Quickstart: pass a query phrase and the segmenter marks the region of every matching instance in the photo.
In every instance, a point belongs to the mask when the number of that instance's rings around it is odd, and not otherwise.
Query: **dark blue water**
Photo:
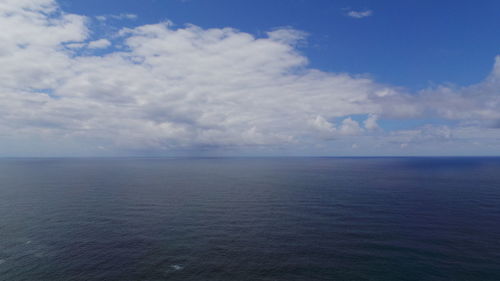
[[[0,159],[0,280],[334,280],[500,280],[500,158],[273,158],[265,159]]]

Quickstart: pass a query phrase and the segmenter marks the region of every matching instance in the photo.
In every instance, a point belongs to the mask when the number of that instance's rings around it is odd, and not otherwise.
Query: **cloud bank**
[[[172,153],[178,151],[249,151],[256,154],[262,153],[353,154],[422,154],[440,150],[445,143],[451,153],[467,147],[468,151],[497,152],[499,118],[500,60],[498,56],[492,73],[482,83],[462,88],[441,86],[410,94],[399,88],[378,83],[369,77],[326,72],[310,68],[306,57],[297,50],[297,43],[306,39],[303,32],[287,28],[270,31],[262,38],[230,28],[205,29],[192,25],[178,27],[168,22],[124,28],[109,38],[92,38],[88,17],[64,13],[53,0],[1,0],[0,5],[0,66],[0,142],[2,155],[33,154],[111,154]],[[387,130],[381,124],[385,120],[426,120],[430,118],[441,120],[403,130]],[[90,50],[100,50],[99,55],[93,54]],[[482,146],[481,150],[474,150],[474,146]]]

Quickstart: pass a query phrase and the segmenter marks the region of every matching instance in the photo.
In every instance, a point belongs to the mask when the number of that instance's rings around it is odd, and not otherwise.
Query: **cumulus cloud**
[[[448,119],[459,120],[472,120],[483,121],[500,120],[500,95],[498,94],[500,90],[500,56],[497,56],[492,70],[489,76],[481,83],[465,87],[461,87],[445,86],[441,85],[435,88],[423,90],[419,94],[421,97],[421,104],[437,113],[440,116]]]
[[[379,129],[379,127],[377,123],[378,116],[373,114],[372,114],[364,121],[364,125],[366,129],[371,130]]]
[[[349,117],[349,118],[344,119],[340,128],[341,133],[345,135],[356,135],[362,132],[358,122],[354,120]]]
[[[7,0],[0,3],[0,25],[3,31],[0,35],[0,99],[0,143],[39,143],[41,151],[56,143],[64,143],[70,152],[74,148],[101,151],[146,151],[165,152],[196,149],[284,147],[335,146],[345,141],[350,148],[356,137],[356,147],[373,149],[376,143],[394,144],[399,148],[402,143],[428,142],[432,139],[451,139],[463,136],[452,132],[466,127],[443,129],[438,133],[422,129],[409,132],[384,132],[378,125],[383,118],[415,118],[430,115],[472,123],[500,120],[497,112],[500,69],[498,58],[491,76],[480,84],[460,89],[442,87],[409,94],[398,88],[380,84],[369,78],[340,73],[329,73],[309,68],[307,59],[297,51],[297,43],[305,39],[305,33],[289,28],[277,29],[260,38],[231,28],[204,29],[193,25],[175,27],[169,22],[165,22],[122,29],[113,37],[122,47],[100,56],[76,52],[82,48],[107,48],[111,43],[106,37],[95,41],[84,16],[64,13],[52,0]]]
[[[46,89],[56,87],[57,82],[61,75],[60,70],[70,66],[71,62],[69,58],[61,49],[63,43],[74,43],[83,41],[87,36],[88,31],[85,25],[85,18],[77,15],[61,13],[55,3],[48,0],[30,1],[26,0],[20,1],[9,0],[0,2],[0,25],[2,29],[0,36],[0,63],[2,67],[0,71],[0,85],[3,95],[12,95],[13,100],[24,99],[30,99],[31,97],[19,94],[25,92],[30,92],[34,89]],[[50,15],[58,15],[54,17]]]

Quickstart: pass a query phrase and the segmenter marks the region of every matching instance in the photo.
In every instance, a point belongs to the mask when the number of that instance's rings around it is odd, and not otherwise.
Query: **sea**
[[[489,157],[351,158],[289,157],[285,158],[34,158],[0,159],[0,280],[12,281],[65,280],[193,280],[270,281],[347,280],[402,281],[407,280],[500,281],[500,158]]]

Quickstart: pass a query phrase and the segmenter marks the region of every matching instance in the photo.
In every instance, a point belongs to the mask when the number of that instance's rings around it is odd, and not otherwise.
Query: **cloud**
[[[71,65],[71,61],[61,48],[63,43],[77,43],[87,39],[88,31],[85,25],[85,18],[77,15],[60,13],[57,6],[54,2],[46,0],[34,1],[10,1],[3,1],[0,7],[0,25],[2,29],[0,36],[0,62],[2,66],[0,70],[0,86],[3,95],[8,95],[7,101],[31,98],[21,93],[30,92],[34,89],[47,89],[55,87],[61,75],[59,71]],[[48,16],[57,14],[57,17]]]
[[[100,39],[95,41],[89,42],[87,47],[91,49],[99,49],[106,48],[110,46],[111,46],[111,42],[109,40],[105,39]]]
[[[117,20],[135,20],[139,17],[135,14],[127,13],[122,13],[120,14],[101,15],[95,17],[97,20],[103,22],[110,19]]]
[[[372,10],[368,10],[358,11],[351,10],[347,12],[346,15],[352,18],[360,19],[363,18],[368,17],[373,15],[373,11]]]
[[[434,88],[422,90],[419,94],[421,104],[439,116],[447,119],[456,120],[473,120],[487,122],[494,120],[500,120],[500,97],[498,94],[500,87],[500,56],[497,56],[492,70],[489,76],[482,82],[474,85],[463,87],[448,86],[440,85]]]
[[[377,123],[378,116],[373,114],[371,114],[364,122],[364,127],[369,130],[373,130],[378,129],[380,128]]]
[[[307,59],[296,49],[297,43],[305,39],[305,33],[289,28],[276,29],[261,38],[232,28],[205,29],[192,25],[175,27],[169,22],[125,28],[112,36],[118,47],[103,55],[92,54],[93,48],[104,48],[110,45],[110,38],[93,39],[87,17],[64,13],[53,0],[24,0],[20,1],[3,1],[0,7],[1,42],[0,49],[0,142],[4,155],[9,148],[12,153],[44,151],[49,154],[82,152],[90,154],[111,153],[168,153],[182,151],[244,149],[250,151],[290,150],[311,153],[311,146],[320,149],[318,153],[342,153],[343,147],[350,148],[356,143],[356,153],[396,153],[405,142],[407,151],[416,143],[424,143],[432,151],[435,143],[444,141],[457,144],[487,143],[493,147],[491,140],[498,137],[494,128],[485,129],[486,123],[499,121],[497,91],[500,87],[500,58],[489,78],[479,84],[462,88],[440,87],[409,94],[397,87],[380,84],[370,78],[342,73],[331,73],[309,68]],[[459,122],[459,127],[428,127],[405,131],[383,131],[378,124],[385,118],[413,119],[423,117],[434,116]],[[488,130],[485,138],[480,137],[482,130]],[[85,53],[77,51],[87,46]]]
[[[87,45],[88,44],[79,42],[77,43],[69,43],[65,44],[65,47],[71,49],[79,49],[83,48],[87,46]]]

